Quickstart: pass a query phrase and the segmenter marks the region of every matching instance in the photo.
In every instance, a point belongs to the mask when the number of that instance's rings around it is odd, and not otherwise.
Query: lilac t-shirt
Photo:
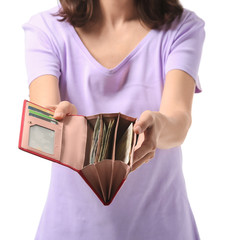
[[[26,61],[29,84],[36,78],[45,74],[52,74],[58,78],[61,96],[61,100],[68,100],[76,106],[80,115],[91,115],[99,113],[107,113],[120,112],[127,115],[138,118],[144,110],[159,111],[166,73],[173,69],[180,69],[191,75],[196,83],[196,93],[201,91],[198,75],[198,71],[204,37],[204,22],[194,13],[185,9],[180,20],[175,20],[169,30],[151,30],[126,58],[112,69],[108,69],[101,65],[89,52],[70,23],[57,21],[57,17],[50,14],[57,12],[58,7],[35,15],[23,26],[26,38]],[[199,236],[187,196],[182,169],[182,159],[181,146],[165,150],[157,149],[155,157],[148,163],[143,165],[130,174],[113,201],[109,206],[104,206],[90,188],[76,172],[66,167],[53,163],[49,193],[36,236],[35,240],[103,240],[198,240]]]

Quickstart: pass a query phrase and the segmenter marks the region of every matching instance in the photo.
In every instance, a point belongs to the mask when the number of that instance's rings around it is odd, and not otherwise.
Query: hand
[[[159,120],[158,116],[159,112],[154,112],[147,110],[142,113],[140,117],[136,122],[134,126],[134,132],[139,135],[138,142],[136,146],[135,145],[134,157],[133,162],[134,160],[134,165],[132,170],[134,170],[141,165],[148,162],[154,157],[155,153],[158,143],[159,136],[163,126]]]
[[[53,117],[57,120],[61,120],[67,115],[75,115],[77,114],[77,110],[75,106],[69,102],[67,101],[63,101],[58,104],[59,105],[53,105],[47,106],[45,107],[51,110],[52,110],[56,111],[54,112],[54,116]]]

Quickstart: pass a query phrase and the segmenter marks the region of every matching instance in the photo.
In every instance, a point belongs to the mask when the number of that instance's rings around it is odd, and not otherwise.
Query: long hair
[[[161,28],[164,24],[169,25],[176,17],[180,17],[183,11],[183,8],[179,1],[180,0],[134,0],[136,7],[138,16],[140,20],[145,24],[152,29],[157,29]],[[93,19],[95,10],[98,5],[98,0],[59,0],[61,4],[61,7],[59,11],[56,15],[61,17],[60,21],[66,21],[75,27],[82,27]]]

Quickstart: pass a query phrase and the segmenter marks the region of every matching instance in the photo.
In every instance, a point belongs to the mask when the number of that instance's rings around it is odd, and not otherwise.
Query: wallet
[[[24,100],[19,141],[19,149],[70,168],[80,174],[80,175],[90,187],[104,205],[109,205],[112,201],[136,163],[133,162],[134,149],[137,142],[138,136],[133,130],[133,125],[137,119],[120,113],[103,113],[90,116],[74,115],[68,115],[62,120],[57,120],[53,118],[53,111],[26,100]]]

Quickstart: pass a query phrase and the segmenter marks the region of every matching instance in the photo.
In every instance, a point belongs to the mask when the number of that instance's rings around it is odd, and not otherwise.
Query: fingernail
[[[136,126],[135,129],[135,130],[139,135],[142,131],[142,130],[140,126]]]
[[[57,112],[54,114],[54,118],[62,118],[63,117],[63,113],[59,112]]]

